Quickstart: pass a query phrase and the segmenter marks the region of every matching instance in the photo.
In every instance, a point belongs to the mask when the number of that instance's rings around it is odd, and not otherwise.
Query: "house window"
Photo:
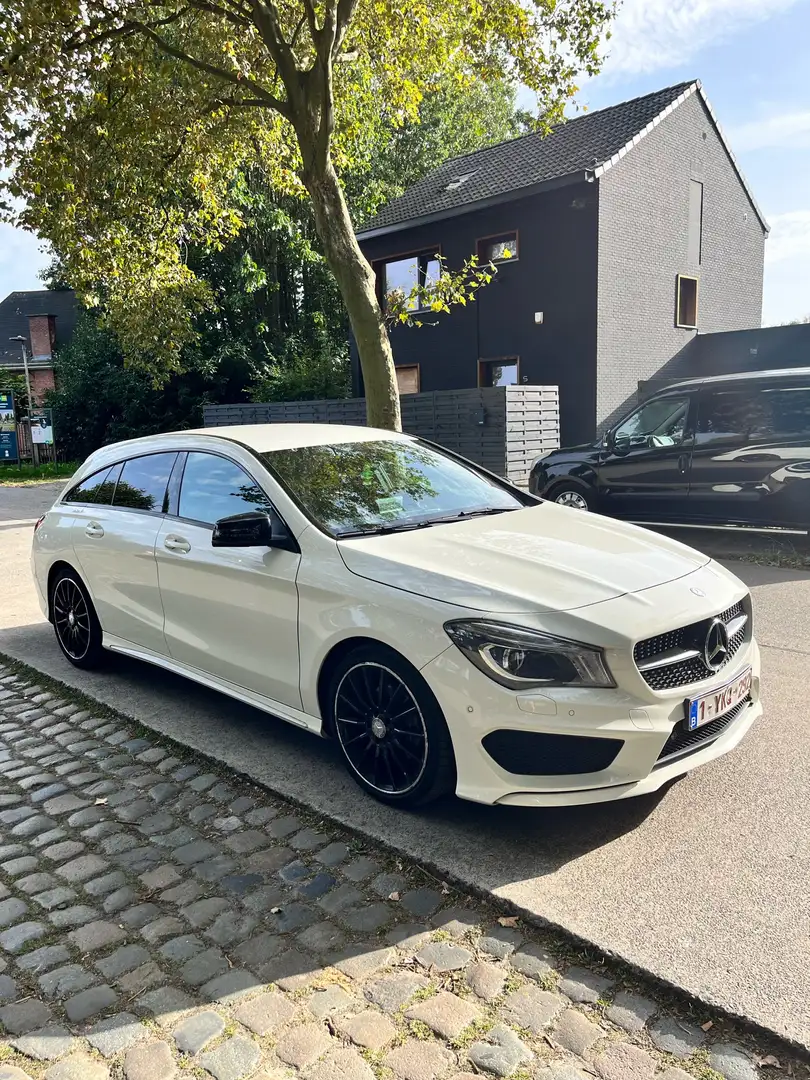
[[[695,180],[690,180],[687,249],[687,259],[690,266],[700,265],[702,257],[703,197],[703,183]]]
[[[518,381],[518,372],[519,362],[516,356],[479,361],[479,387],[491,387],[517,385]]]
[[[693,329],[697,329],[698,305],[698,278],[684,275],[677,276],[676,325],[679,327]]]
[[[480,264],[499,263],[516,260],[518,256],[518,233],[514,231],[496,236],[484,238],[478,241],[478,258]]]
[[[435,252],[425,252],[391,260],[384,263],[381,269],[382,291],[387,306],[388,298],[393,294],[401,293],[407,298],[416,286],[428,287],[437,281],[440,273],[440,265]],[[406,305],[408,310],[418,310],[418,299],[413,296]]]
[[[399,393],[400,395],[418,393],[420,386],[420,381],[419,364],[414,365],[400,366],[395,367]]]

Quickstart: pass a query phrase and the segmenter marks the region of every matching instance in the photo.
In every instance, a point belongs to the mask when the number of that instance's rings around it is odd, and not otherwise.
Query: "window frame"
[[[486,365],[500,364],[504,365],[514,363],[516,368],[516,383],[507,385],[520,385],[520,356],[516,355],[509,355],[507,356],[478,358],[478,377],[477,384],[478,388],[490,389],[504,388],[506,387],[499,387],[482,382],[482,373]]]
[[[241,470],[265,495],[269,504],[269,509],[283,521],[274,501],[267,491],[265,485],[261,484],[246,468],[241,462],[236,461],[227,454],[206,448],[190,448],[182,451],[183,462],[171,495],[169,510],[166,516],[178,521],[205,528],[213,532],[216,523],[210,523],[201,520],[180,515],[179,509],[182,484],[189,455],[193,453],[205,454],[223,459],[233,466]],[[284,521],[283,523],[292,537],[292,534]]]
[[[421,393],[421,364],[417,362],[418,363],[410,363],[399,365],[395,365],[395,371],[398,372],[401,370],[416,370],[416,381],[417,389],[412,392],[407,392],[404,396],[411,396],[412,393]],[[399,390],[400,397],[404,395]],[[399,386],[398,374],[397,376],[398,388]]]
[[[506,230],[476,239],[476,253],[479,261],[479,265],[485,265],[492,264],[498,266],[515,263],[519,261],[520,257],[520,238],[518,229]],[[515,254],[511,258],[485,259],[482,258],[482,245],[503,239],[505,239],[512,236],[514,237]]]
[[[675,325],[678,328],[697,330],[699,318],[699,307],[700,293],[699,284],[700,280],[699,275],[681,274],[676,274],[676,302]],[[682,318],[682,297],[681,284],[686,281],[694,282],[695,294],[695,317],[693,323],[684,322]]]
[[[387,293],[388,295],[386,268],[389,264],[414,259],[418,259],[418,276],[420,285],[424,285],[424,278],[422,269],[421,260],[436,261],[437,257],[442,255],[441,244],[431,249],[424,247],[387,256],[374,260],[374,264],[377,286],[378,301],[385,314],[387,310]],[[418,314],[430,310],[429,308],[417,307],[409,310],[411,314]]]

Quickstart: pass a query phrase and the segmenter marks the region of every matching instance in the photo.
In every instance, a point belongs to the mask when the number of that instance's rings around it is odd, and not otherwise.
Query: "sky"
[[[592,111],[687,79],[699,78],[771,229],[766,248],[763,325],[773,325],[810,315],[810,77],[807,44],[810,40],[810,0],[624,0],[615,22],[602,75],[583,86],[578,99]],[[0,299],[13,290],[42,287],[37,275],[49,260],[37,238],[0,223]]]

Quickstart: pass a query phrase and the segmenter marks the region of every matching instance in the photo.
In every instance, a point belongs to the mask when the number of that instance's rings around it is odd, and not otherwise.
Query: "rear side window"
[[[63,501],[69,503],[100,505],[111,505],[116,481],[121,468],[120,463],[93,474],[82,481],[67,494]]]
[[[149,511],[158,514],[166,512],[167,492],[168,481],[177,456],[176,453],[158,453],[131,459],[125,463],[115,491],[113,506]]]
[[[791,438],[810,438],[810,386],[770,390],[764,395],[770,400],[772,412],[773,435]]]
[[[755,438],[772,441],[782,438],[810,438],[810,388],[755,387],[744,391],[712,391],[705,395],[700,403],[698,421],[698,441],[745,441]]]
[[[240,466],[219,456],[202,452],[189,452],[183,474],[179,503],[179,516],[209,524],[213,524],[223,518],[252,511],[270,509],[270,502],[266,494]]]

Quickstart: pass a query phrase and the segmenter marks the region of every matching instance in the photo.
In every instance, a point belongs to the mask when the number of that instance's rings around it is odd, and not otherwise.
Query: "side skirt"
[[[306,713],[253,692],[247,689],[177,661],[169,657],[138,646],[126,640],[104,633],[103,644],[105,648],[146,662],[187,678],[209,688],[273,715],[289,723],[317,734],[323,734],[321,718]]]

